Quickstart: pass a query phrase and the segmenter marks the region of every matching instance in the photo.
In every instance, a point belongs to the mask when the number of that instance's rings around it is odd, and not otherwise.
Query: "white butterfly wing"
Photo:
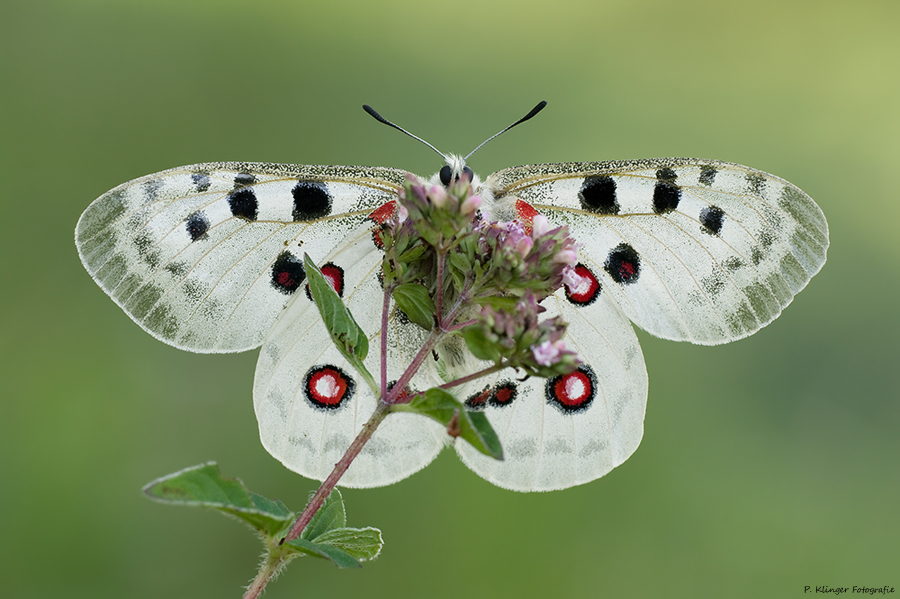
[[[827,224],[819,207],[800,189],[775,176],[735,164],[697,159],[661,159],[617,162],[552,164],[509,168],[492,175],[485,183],[501,208],[521,198],[556,224],[568,224],[573,237],[585,246],[579,251],[583,261],[600,277],[604,286],[631,320],[655,336],[704,344],[717,344],[747,336],[773,320],[824,264],[828,240]]]
[[[304,291],[297,293],[293,301],[280,316],[263,344],[255,376],[254,400],[263,446],[288,468],[310,478],[322,480],[328,476],[376,408],[377,398],[334,346],[314,304]],[[370,487],[390,484],[408,476],[429,464],[449,440],[444,427],[424,417],[410,414],[391,414],[383,422],[341,480],[341,485],[352,487]],[[345,238],[320,265],[326,275],[342,282],[343,300],[369,339],[369,351],[364,363],[376,380],[380,379],[380,330],[384,294],[378,278],[383,254],[373,243],[371,225],[363,225]],[[426,331],[392,317],[388,328],[388,381],[396,381],[425,341]],[[424,389],[441,383],[427,378],[426,371],[411,381],[414,388]]]
[[[563,289],[541,302],[548,310],[540,316],[544,319],[560,314],[569,324],[564,340],[567,348],[576,351],[585,363],[571,375],[549,379],[534,377],[518,382],[516,372],[507,369],[491,380],[487,394],[477,397],[486,383],[475,383],[467,404],[478,409],[483,409],[501,441],[505,456],[502,462],[484,456],[457,439],[456,448],[463,462],[485,479],[499,486],[519,491],[550,491],[585,483],[604,475],[627,459],[637,448],[642,437],[647,393],[647,376],[642,354],[631,324],[604,288],[596,286],[597,278],[591,277],[592,285],[570,295]]]
[[[303,251],[318,260],[374,210],[394,198],[406,175],[398,169],[358,167],[323,167],[254,163],[211,163],[176,168],[130,181],[102,195],[82,214],[76,229],[76,244],[84,266],[100,286],[145,330],[170,345],[196,352],[242,351],[258,346],[303,279],[301,268]]]

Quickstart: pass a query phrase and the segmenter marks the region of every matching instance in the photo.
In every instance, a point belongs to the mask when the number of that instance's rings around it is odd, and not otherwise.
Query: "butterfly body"
[[[632,322],[658,337],[704,344],[722,343],[749,335],[775,318],[825,262],[829,230],[819,207],[804,193],[783,179],[742,166],[718,161],[674,158],[652,160],[534,165],[508,168],[474,183],[487,219],[529,221],[543,213],[553,226],[566,224],[579,244],[581,287],[562,289],[542,302],[548,317],[560,315],[570,323],[565,346],[578,352],[585,364],[571,376],[546,380],[507,370],[453,390],[471,409],[484,411],[500,437],[507,460],[490,460],[460,442],[455,445],[465,463],[492,483],[518,490],[556,490],[595,479],[626,460],[641,440],[648,379]],[[76,229],[76,243],[84,266],[102,288],[144,329],[172,346],[199,352],[241,351],[262,345],[253,392],[263,445],[289,468],[316,479],[327,476],[379,401],[335,349],[305,289],[304,252],[326,270],[370,340],[367,368],[379,373],[383,294],[378,277],[382,253],[371,230],[392,216],[405,170],[369,167],[324,167],[250,163],[209,163],[173,169],[128,182],[99,197],[83,214]],[[376,486],[397,481],[426,465],[450,441],[441,425],[412,414],[389,416],[341,481],[346,486]],[[397,380],[428,334],[392,309],[388,324],[388,380]],[[449,342],[413,377],[411,388],[422,390],[478,368],[479,363]],[[450,157],[446,171],[430,178],[435,185],[468,172],[463,158]]]

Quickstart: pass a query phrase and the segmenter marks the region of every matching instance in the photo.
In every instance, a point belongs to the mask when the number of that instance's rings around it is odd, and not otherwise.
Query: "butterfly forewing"
[[[317,167],[254,163],[208,163],[172,169],[125,183],[100,197],[83,213],[76,230],[76,243],[84,265],[101,287],[139,324],[156,337],[176,347],[201,352],[239,351],[258,346],[277,316],[303,282],[302,256],[305,251],[318,261],[375,208],[394,199],[406,173],[395,169],[359,167]]]
[[[720,343],[747,336],[775,318],[824,263],[828,240],[827,225],[821,211],[804,192],[780,178],[739,165],[698,159],[662,159],[625,162],[553,164],[510,168],[492,175],[486,182],[499,205],[522,199],[557,224],[568,224],[575,239],[583,244],[581,258],[595,271],[627,316],[650,333],[665,338],[704,344]]]

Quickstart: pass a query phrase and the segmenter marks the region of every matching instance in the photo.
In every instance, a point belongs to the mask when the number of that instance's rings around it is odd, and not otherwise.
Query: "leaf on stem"
[[[434,327],[435,305],[428,291],[423,285],[415,283],[406,283],[396,287],[393,293],[393,297],[398,306],[407,316],[409,320],[426,330],[430,330]]]
[[[152,481],[143,488],[143,492],[152,499],[161,502],[180,505],[206,507],[237,517],[264,535],[271,536],[282,530],[294,520],[294,514],[279,500],[274,501],[250,492],[238,478],[222,478],[216,462],[210,462],[205,464],[194,466]]]
[[[363,363],[368,351],[368,337],[357,323],[336,292],[317,266],[312,261],[308,255],[304,255],[304,265],[310,292],[325,325],[338,350],[363,377],[373,390],[377,392],[378,387]]]
[[[394,404],[391,411],[416,413],[430,418],[448,427],[453,427],[460,437],[471,444],[475,449],[488,456],[500,460],[504,459],[502,449],[498,436],[483,413],[468,411],[463,403],[459,401],[450,393],[440,388],[432,388],[405,404]]]
[[[211,508],[242,520],[261,533],[269,549],[279,548],[278,540],[297,516],[280,501],[274,501],[249,491],[238,478],[222,478],[216,462],[211,462],[187,468],[153,481],[142,489],[150,498],[164,503]],[[381,530],[371,527],[359,529],[346,527],[346,512],[340,492],[335,488],[298,538],[281,546],[289,553],[308,555],[328,559],[341,568],[361,568],[360,562],[378,557],[383,545]]]
[[[335,488],[304,529],[299,537],[285,544],[303,554],[329,559],[340,568],[361,567],[359,561],[373,559],[380,553],[383,542],[380,529],[370,527],[359,529],[346,527],[346,515],[343,500],[339,490]]]

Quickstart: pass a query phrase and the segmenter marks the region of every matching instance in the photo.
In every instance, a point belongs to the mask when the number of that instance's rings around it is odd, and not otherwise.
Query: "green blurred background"
[[[495,488],[468,471],[449,450],[422,472],[389,488],[345,491],[351,524],[381,526],[388,543],[380,559],[352,573],[312,559],[293,563],[265,597],[800,597],[805,585],[900,587],[900,451],[897,184],[900,146],[900,2],[579,0],[427,3],[420,0],[312,3],[232,0],[1,0],[0,10],[0,176],[3,221],[0,294],[0,597],[236,597],[255,572],[259,546],[247,529],[214,513],[163,506],[144,499],[139,487],[155,477],[213,458],[256,491],[299,508],[314,484],[285,469],[261,449],[250,394],[257,353],[202,357],[170,348],[147,335],[104,295],[81,267],[72,240],[77,217],[94,198],[126,180],[177,165],[222,160],[397,166],[428,175],[441,166],[433,152],[375,122],[359,108],[365,102],[446,151],[465,152],[545,98],[550,104],[540,117],[484,147],[471,163],[483,175],[514,164],[687,155],[733,161],[775,173],[802,187],[822,206],[831,227],[830,261],[779,320],[747,341],[710,349],[641,337],[651,381],[645,437],[636,455],[606,477],[578,488],[547,494],[518,494]]]

